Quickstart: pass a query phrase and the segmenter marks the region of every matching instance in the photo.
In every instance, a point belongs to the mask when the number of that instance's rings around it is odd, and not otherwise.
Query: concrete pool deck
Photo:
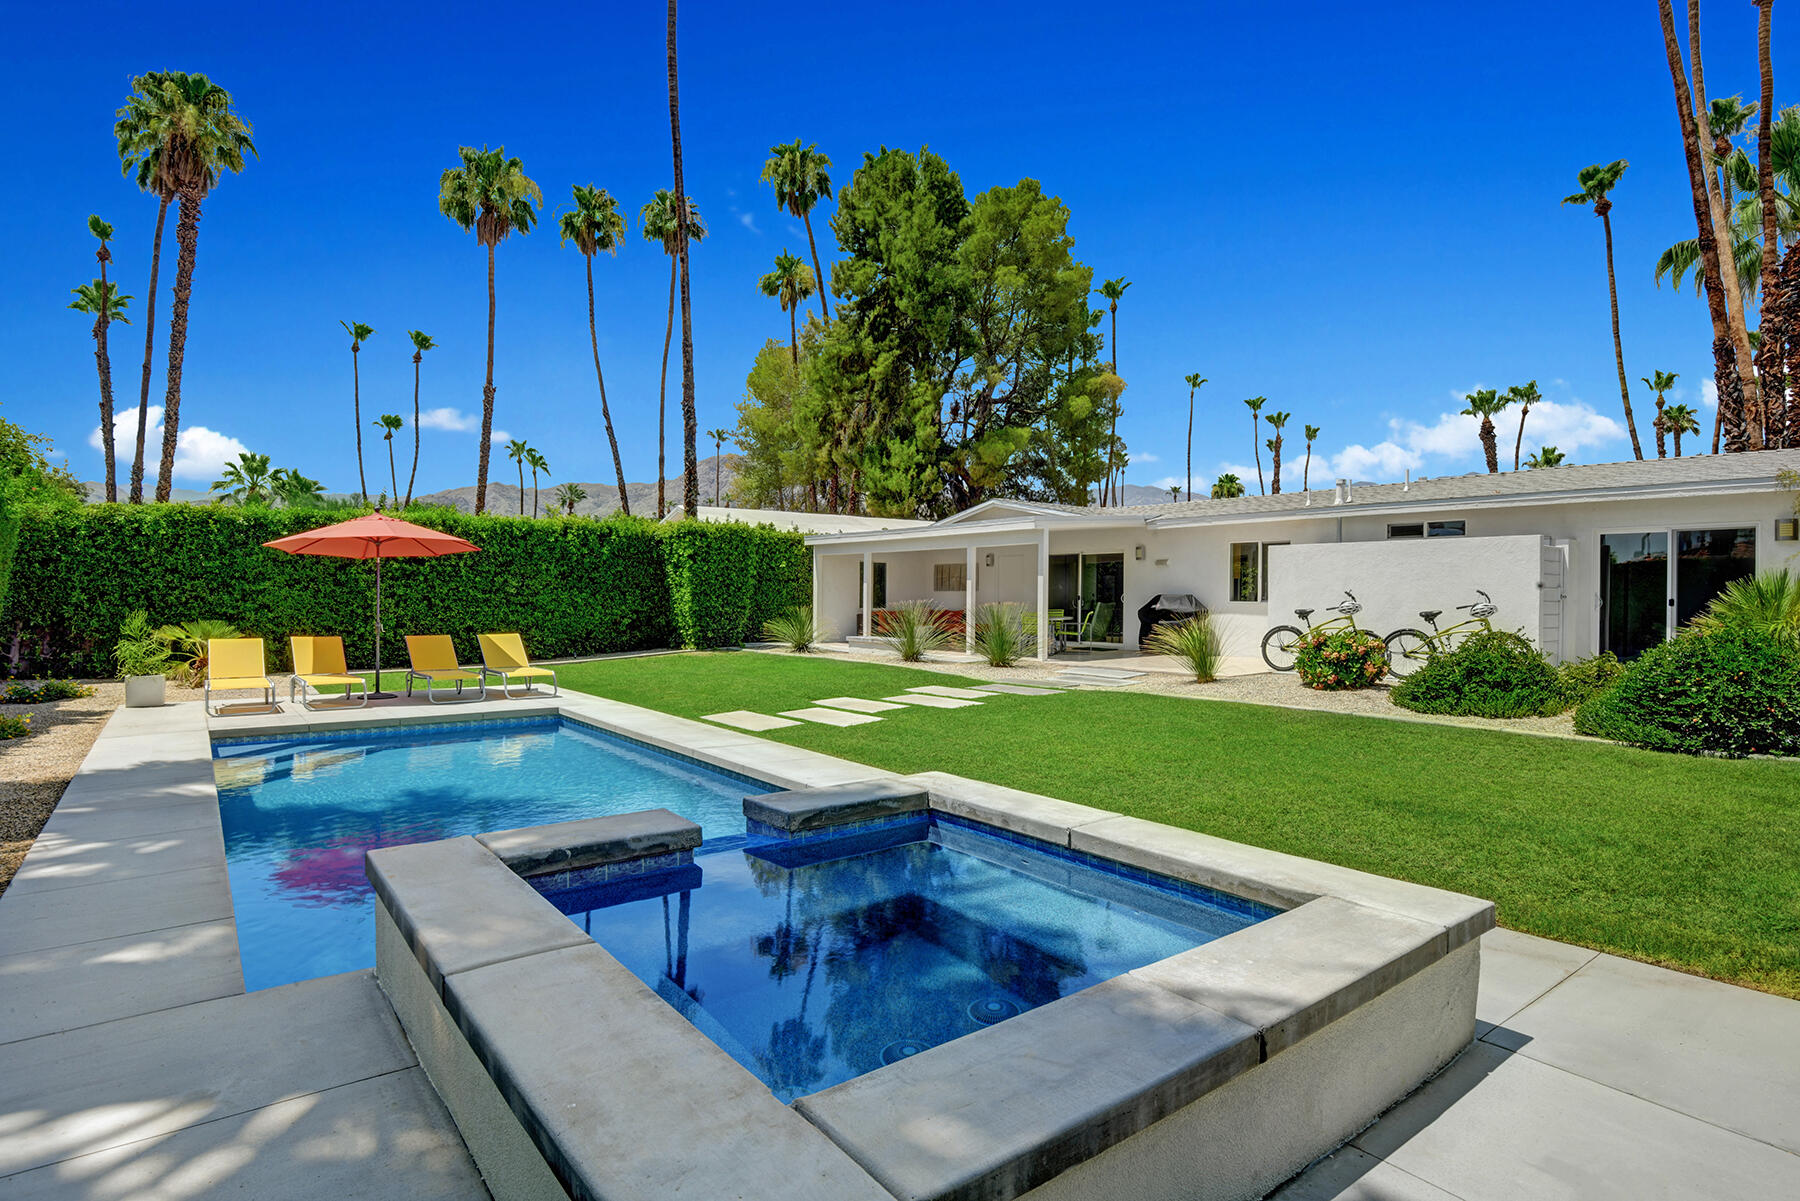
[[[114,713],[0,904],[0,1196],[72,1198],[257,1196],[484,1197],[485,1191],[445,1112],[367,971],[243,993],[205,718],[197,702]],[[1444,1072],[1339,1151],[1275,1194],[1283,1201],[1800,1195],[1800,1003],[1499,929],[1484,936],[1476,1042]],[[218,736],[298,734],[309,730],[563,712],[704,762],[729,763],[784,788],[841,784],[884,774],[850,762],[595,697],[566,692],[562,698],[453,705],[389,702],[333,713],[230,716],[210,722]]]

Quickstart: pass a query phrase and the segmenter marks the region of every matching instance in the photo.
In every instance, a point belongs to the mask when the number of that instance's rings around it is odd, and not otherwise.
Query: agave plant
[[[904,661],[917,662],[947,645],[950,639],[950,631],[943,612],[927,601],[906,601],[888,610],[875,629],[884,642]]]
[[[154,632],[154,637],[166,646],[176,666],[171,668],[170,675],[190,688],[200,687],[206,682],[209,640],[240,637],[240,631],[229,623],[214,619],[198,619],[180,624],[162,626]]]
[[[1035,649],[1035,638],[1024,629],[1022,606],[1006,603],[988,603],[977,610],[973,632],[974,648],[990,666],[1007,667],[1015,665],[1018,660]]]
[[[768,620],[763,627],[762,633],[766,639],[783,644],[796,653],[804,653],[812,651],[818,638],[818,631],[810,607],[803,606],[794,608]]]
[[[1730,582],[1701,614],[1695,617],[1690,624],[1693,629],[1706,633],[1729,630],[1751,633],[1793,650],[1800,651],[1800,574],[1784,568],[1765,571]]]
[[[1183,621],[1158,626],[1147,640],[1146,647],[1154,653],[1171,657],[1183,662],[1194,674],[1197,683],[1207,683],[1215,680],[1223,655],[1222,637],[1207,613],[1202,613]]]

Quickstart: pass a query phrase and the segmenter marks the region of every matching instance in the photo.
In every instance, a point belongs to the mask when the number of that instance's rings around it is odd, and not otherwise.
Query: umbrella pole
[[[374,690],[370,695],[370,699],[394,699],[397,694],[381,691],[381,654],[383,627],[381,612],[382,606],[382,585],[380,543],[376,543],[375,566],[376,595],[375,602],[375,661]]]

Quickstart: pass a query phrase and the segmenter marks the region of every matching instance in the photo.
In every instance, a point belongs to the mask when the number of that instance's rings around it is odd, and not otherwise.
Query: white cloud
[[[744,228],[753,233],[759,234],[762,232],[758,227],[755,222],[753,214],[749,212],[742,212],[738,214],[738,221]]]
[[[1717,385],[1714,379],[1708,378],[1701,383],[1701,403],[1704,408],[1716,408],[1718,403],[1718,396]]]
[[[172,474],[173,478],[210,481],[217,477],[226,463],[233,462],[250,448],[236,438],[204,426],[185,425],[179,430]],[[118,462],[128,464],[134,459],[138,424],[138,412],[136,406],[128,406],[125,412],[115,412],[115,455]],[[163,405],[150,405],[147,411],[149,426],[145,439],[146,477],[153,476],[160,459],[163,430]],[[97,425],[90,433],[88,442],[96,451],[103,448],[102,432]]]
[[[495,428],[491,434],[489,444],[491,448],[500,448],[512,440],[512,435],[506,430]]]
[[[1472,470],[1483,463],[1478,419],[1455,411],[1442,412],[1430,423],[1390,418],[1388,437],[1373,444],[1352,444],[1326,459],[1334,476],[1356,479],[1396,479],[1408,470],[1418,472],[1431,466],[1435,470],[1461,466]],[[1626,437],[1622,423],[1573,398],[1567,401],[1542,401],[1532,407],[1524,431],[1531,446],[1555,445],[1566,454],[1576,454]],[[1510,408],[1499,418],[1499,441],[1504,452],[1518,429],[1518,409]],[[1510,466],[1510,456],[1504,453],[1500,457]]]
[[[420,414],[418,424],[421,429],[437,429],[455,432],[474,432],[480,429],[480,415],[465,413],[453,407],[441,407],[424,410]]]
[[[1160,461],[1159,456],[1153,453],[1145,452],[1130,452],[1128,461],[1132,464],[1150,464]]]

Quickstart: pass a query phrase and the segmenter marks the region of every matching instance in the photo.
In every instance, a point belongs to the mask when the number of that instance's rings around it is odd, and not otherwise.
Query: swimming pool
[[[214,744],[215,770],[245,985],[253,990],[374,965],[374,897],[364,875],[363,854],[368,849],[660,807],[697,822],[708,839],[744,832],[743,796],[766,788],[557,717],[472,723],[434,730],[357,731],[278,740],[222,740]]]
[[[1252,925],[1277,911],[1253,902],[1120,869],[1059,848],[944,815],[883,823],[871,833],[780,844],[735,839],[705,846],[690,865],[573,889],[540,888],[553,904],[787,1103]]]

